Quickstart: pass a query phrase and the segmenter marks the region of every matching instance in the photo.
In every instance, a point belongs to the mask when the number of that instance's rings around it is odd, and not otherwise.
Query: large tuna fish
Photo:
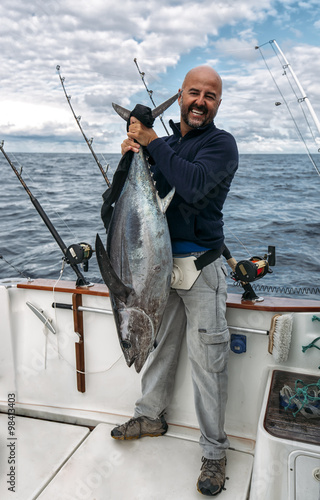
[[[143,147],[138,153],[134,153],[124,185],[115,205],[108,231],[106,252],[99,236],[97,234],[96,247],[97,258],[102,276],[109,289],[115,321],[120,342],[128,367],[134,363],[136,371],[140,371],[153,347],[170,290],[172,270],[172,254],[170,237],[165,212],[174,194],[174,189],[162,200],[157,193],[149,166],[144,156]]]

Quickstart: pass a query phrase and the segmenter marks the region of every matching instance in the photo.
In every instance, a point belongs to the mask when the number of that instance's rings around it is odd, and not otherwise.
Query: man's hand
[[[132,139],[128,138],[126,139],[125,139],[121,145],[121,154],[123,155],[128,151],[130,150],[134,152],[139,152],[140,144],[139,144]]]
[[[154,140],[158,137],[154,130],[145,126],[138,120],[134,117],[131,117],[128,134],[128,138],[136,141],[143,146],[147,146]]]

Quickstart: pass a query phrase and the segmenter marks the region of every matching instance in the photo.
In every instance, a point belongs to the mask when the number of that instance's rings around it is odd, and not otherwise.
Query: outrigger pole
[[[320,135],[320,123],[312,105],[296,75],[287,59],[277,43],[276,40],[272,40],[268,43],[273,43],[281,55],[285,63],[283,66],[284,70],[288,69],[289,70],[301,93],[302,98],[301,96],[298,100],[299,104],[301,102],[305,102],[308,108],[316,126],[319,133]]]
[[[111,184],[107,176],[106,172],[101,164],[92,147],[92,144],[93,138],[89,139],[86,136],[80,124],[81,116],[77,116],[71,104],[71,96],[67,94],[64,84],[64,82],[65,78],[61,76],[60,71],[60,65],[57,65],[56,67],[63,90],[73,115],[87,144],[100,170],[109,188]]]
[[[34,206],[62,251],[64,255],[66,262],[70,264],[71,267],[76,274],[78,279],[77,278],[76,286],[89,286],[90,284],[86,279],[78,268],[77,264],[70,262],[70,256],[72,259],[72,254],[73,248],[71,247],[67,248],[65,244],[55,228],[44,210],[37,199],[33,195],[23,179],[21,175],[17,170],[4,150],[3,146],[4,142],[3,140],[0,144],[1,151],[22,185],[29,196],[31,201]],[[78,245],[72,246],[77,250]]]
[[[254,48],[259,49],[260,53],[271,76],[279,92],[283,99],[300,138],[304,144],[309,158],[319,176],[320,176],[320,171],[311,153],[299,127],[293,115],[290,107],[287,101],[273,75],[261,50],[261,48],[269,43],[272,47],[273,51],[277,54],[274,46],[276,47],[282,58],[282,62],[279,56],[277,56],[282,67],[284,70],[284,75],[287,75],[286,69],[289,70],[301,94],[301,97],[298,97],[290,82],[291,88],[300,105],[305,102],[319,134],[320,134],[320,123],[315,112],[298,79],[291,66],[275,40],[270,40],[270,41]],[[320,152],[316,139],[310,126],[307,118],[301,107],[307,124],[315,143],[318,148],[318,152]],[[282,103],[274,103],[278,105]]]

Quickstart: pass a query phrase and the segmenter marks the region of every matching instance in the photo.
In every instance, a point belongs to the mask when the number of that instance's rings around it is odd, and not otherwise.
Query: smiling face
[[[182,136],[192,129],[204,126],[210,123],[216,115],[221,102],[222,86],[221,79],[217,72],[208,66],[200,66],[189,71],[186,76],[181,90],[183,91],[178,101],[180,106],[181,118],[181,130]]]

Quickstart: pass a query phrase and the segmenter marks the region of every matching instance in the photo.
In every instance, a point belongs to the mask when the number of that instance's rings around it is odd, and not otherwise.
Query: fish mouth
[[[140,372],[153,346],[155,338],[153,321],[146,312],[138,307],[129,307],[127,308],[118,310],[120,325],[121,339],[120,344],[128,367],[130,367],[134,364],[136,372]]]
[[[137,358],[137,356],[133,356],[135,357],[130,358],[130,360],[126,360],[127,362],[128,367],[131,367],[135,362]]]
[[[135,370],[139,374],[146,361],[147,357],[147,355],[145,356],[140,355],[142,354],[136,354],[136,355],[132,357],[129,360],[126,356],[126,360],[127,366],[130,368],[133,364],[135,368]]]
[[[127,365],[129,368],[133,365],[134,365],[136,372],[139,373],[144,365],[148,356],[149,352],[145,352],[145,351],[135,353],[130,355],[129,351],[132,346],[131,345],[128,341],[122,341],[121,344],[124,355]]]
[[[144,365],[148,356],[148,353],[141,353],[141,352],[136,354],[129,358],[125,353],[124,353],[127,365],[130,368],[133,364],[136,372],[139,373]]]
[[[144,353],[140,353],[139,355],[135,357],[134,363],[135,369],[137,373],[141,373],[140,372],[145,363],[149,353],[142,355]]]

